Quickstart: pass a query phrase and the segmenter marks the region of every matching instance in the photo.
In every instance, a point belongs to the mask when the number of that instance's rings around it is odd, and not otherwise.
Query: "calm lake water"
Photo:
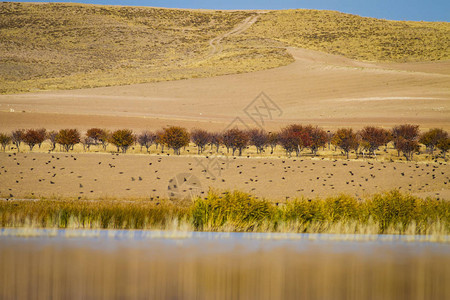
[[[423,242],[424,236],[380,236],[301,234],[225,233],[102,230],[86,230],[0,229],[0,299],[7,299],[351,299],[450,299],[450,243],[437,243]]]

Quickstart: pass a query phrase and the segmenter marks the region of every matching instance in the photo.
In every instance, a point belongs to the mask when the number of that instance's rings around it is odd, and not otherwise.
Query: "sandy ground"
[[[450,200],[450,166],[445,163],[415,163],[364,161],[312,159],[308,158],[273,159],[269,158],[223,157],[205,157],[161,155],[128,155],[89,153],[80,154],[66,153],[0,153],[0,196],[19,198],[33,196],[42,196],[85,197],[93,199],[100,197],[138,198],[149,198],[188,197],[194,194],[205,195],[211,186],[220,191],[237,189],[257,196],[280,201],[302,196],[310,198],[322,197],[344,193],[361,198],[379,192],[395,189],[421,196],[431,196]]]
[[[92,127],[117,128],[131,128],[137,132],[144,129],[155,129],[170,125],[180,125],[190,128],[197,127],[220,131],[233,124],[242,127],[263,127],[269,130],[276,130],[287,124],[296,122],[317,124],[330,129],[340,126],[351,126],[358,128],[369,124],[389,127],[395,124],[412,123],[421,125],[423,129],[438,127],[450,130],[450,62],[395,64],[380,64],[356,61],[338,56],[302,49],[288,49],[297,61],[285,67],[245,74],[127,86],[0,96],[0,131],[7,131],[19,128],[43,127],[50,130],[71,127],[85,130]],[[347,193],[359,197],[396,188],[422,196],[432,196],[450,199],[448,185],[450,170],[447,164],[382,163],[378,162],[253,158],[238,158],[234,159],[136,155],[86,154],[46,154],[42,153],[8,154],[1,153],[0,158],[0,194],[6,197],[44,196],[95,197],[155,197],[185,196],[194,191],[205,194],[210,187],[222,190],[239,189],[261,197],[283,200],[301,196],[312,197]],[[256,97],[263,92],[268,96]]]
[[[258,72],[209,78],[124,86],[64,91],[56,91],[0,96],[0,127],[2,131],[25,127],[45,127],[51,129],[67,127],[77,127],[83,130],[93,126],[111,128],[130,127],[136,130],[159,128],[168,125],[179,125],[221,130],[237,118],[250,127],[261,125],[269,130],[277,129],[286,124],[296,122],[317,124],[329,128],[340,126],[352,126],[357,128],[369,124],[387,126],[407,122],[421,125],[423,130],[434,126],[450,130],[450,61],[427,63],[388,64],[360,62],[334,55],[303,49],[288,49],[297,61],[287,66]],[[278,107],[269,113],[261,100],[253,101],[263,91]],[[257,105],[264,117],[252,115]]]

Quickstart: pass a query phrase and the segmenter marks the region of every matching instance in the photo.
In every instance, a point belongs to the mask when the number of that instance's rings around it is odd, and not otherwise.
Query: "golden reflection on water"
[[[269,241],[274,247],[248,246],[243,242],[232,245],[211,241],[196,241],[192,242],[155,240],[127,241],[92,240],[87,243],[82,239],[22,238],[2,237],[0,241],[0,299],[450,299],[450,257],[448,245],[424,244],[401,244],[397,246],[373,243],[369,246],[363,242],[355,242],[352,247],[341,247],[331,243],[309,243],[307,247],[299,247],[293,242],[284,244]]]

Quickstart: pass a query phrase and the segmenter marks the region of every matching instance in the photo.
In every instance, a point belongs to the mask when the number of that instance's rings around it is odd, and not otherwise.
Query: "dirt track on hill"
[[[210,40],[209,43],[211,50],[207,57],[205,59],[209,58],[213,56],[221,53],[223,49],[223,47],[221,43],[223,39],[229,36],[236,35],[240,34],[246,30],[258,20],[258,16],[257,15],[255,16],[249,17],[239,24],[233,29],[230,31],[216,37]]]

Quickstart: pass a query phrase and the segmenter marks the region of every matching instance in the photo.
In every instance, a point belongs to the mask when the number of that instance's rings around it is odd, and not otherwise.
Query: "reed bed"
[[[14,227],[89,229],[141,229],[203,231],[317,233],[364,234],[415,234],[439,236],[450,234],[450,202],[436,199],[423,199],[395,191],[378,194],[364,201],[345,195],[323,199],[309,199],[303,198],[283,203],[257,199],[251,195],[237,191],[221,193],[210,191],[206,197],[193,199],[193,201],[175,201],[165,200],[161,201],[135,200],[122,201],[118,200],[104,200],[88,201],[84,200],[44,199],[32,201],[22,201],[18,200],[0,201],[0,225],[5,228]]]

